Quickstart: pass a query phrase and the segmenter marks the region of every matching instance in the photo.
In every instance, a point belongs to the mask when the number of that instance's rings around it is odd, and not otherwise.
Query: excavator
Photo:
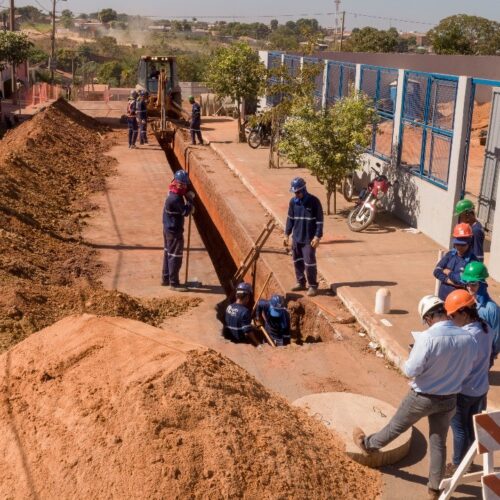
[[[157,56],[145,55],[140,58],[138,68],[138,82],[136,86],[136,90],[140,90],[147,91],[149,95],[148,108],[149,115],[159,117],[159,123],[153,123],[153,128],[159,133],[161,138],[166,138],[171,130],[167,123],[169,119],[182,119],[187,114],[182,108],[182,102],[181,91],[178,80],[176,58],[171,56]]]

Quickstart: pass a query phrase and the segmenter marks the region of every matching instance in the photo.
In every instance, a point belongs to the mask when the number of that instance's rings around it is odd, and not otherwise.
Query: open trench
[[[238,222],[238,214],[234,213],[215,183],[210,179],[211,168],[209,163],[200,156],[217,154],[210,150],[191,149],[187,144],[182,132],[179,128],[174,135],[173,141],[162,140],[158,137],[159,142],[165,153],[167,161],[173,172],[181,168],[189,172],[192,188],[196,192],[194,221],[216,271],[219,280],[227,297],[217,305],[217,319],[222,322],[225,309],[233,297],[232,279],[240,264],[254,243],[248,232]],[[319,307],[315,302],[299,295],[286,292],[286,288],[270,262],[265,257],[267,253],[277,252],[268,241],[263,249],[257,264],[255,278],[250,270],[245,278],[248,281],[255,281],[255,296],[260,292],[270,272],[274,273],[263,296],[268,297],[273,293],[279,293],[285,296],[291,317],[291,328],[292,340],[297,344],[343,339],[341,329],[347,325],[359,331],[355,319],[339,303],[335,305],[344,310],[338,317],[331,314],[323,307]],[[283,255],[283,259],[292,267],[288,256]]]

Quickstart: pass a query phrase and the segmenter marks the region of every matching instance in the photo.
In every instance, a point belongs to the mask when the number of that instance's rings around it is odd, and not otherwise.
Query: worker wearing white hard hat
[[[451,419],[455,411],[457,394],[461,391],[462,383],[473,368],[478,349],[478,345],[474,338],[465,330],[454,325],[448,318],[443,302],[439,297],[428,295],[421,299],[418,306],[418,312],[427,329],[423,332],[414,334],[415,342],[404,368],[405,375],[412,379],[410,391],[401,403],[396,413],[385,427],[377,433],[366,436],[360,428],[355,428],[353,432],[354,441],[362,451],[368,454],[378,451],[391,442],[422,418],[427,417],[429,421],[429,434],[430,466],[428,488],[428,499],[438,499],[440,494],[439,485],[444,476],[446,461],[446,440]]]

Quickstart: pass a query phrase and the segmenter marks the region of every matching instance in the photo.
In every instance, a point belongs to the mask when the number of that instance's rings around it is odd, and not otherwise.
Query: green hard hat
[[[463,199],[458,202],[455,207],[455,215],[459,215],[465,212],[471,211],[474,210],[474,206],[473,202],[467,199]]]
[[[489,276],[488,271],[484,263],[476,261],[472,261],[466,265],[463,272],[460,276],[463,282],[476,282],[485,281]]]

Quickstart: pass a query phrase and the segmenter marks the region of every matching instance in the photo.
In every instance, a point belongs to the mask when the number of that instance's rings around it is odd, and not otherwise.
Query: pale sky
[[[333,27],[335,22],[335,7],[334,0],[310,0],[306,1],[292,0],[252,0],[187,0],[166,2],[158,0],[107,0],[58,0],[57,11],[67,8],[76,13],[83,12],[87,13],[109,7],[128,14],[138,14],[155,18],[166,18],[183,17],[189,19],[193,17],[209,21],[220,19],[248,22],[258,21],[268,24],[271,19],[276,18],[282,23],[302,17],[315,17],[324,27]],[[459,13],[481,16],[500,21],[500,0],[341,0],[340,11],[346,10],[346,29],[370,25],[386,29],[393,26],[406,31],[426,31],[442,18]],[[17,6],[32,5],[49,10],[52,0],[14,0]],[[8,0],[0,0],[0,8],[8,5]]]

